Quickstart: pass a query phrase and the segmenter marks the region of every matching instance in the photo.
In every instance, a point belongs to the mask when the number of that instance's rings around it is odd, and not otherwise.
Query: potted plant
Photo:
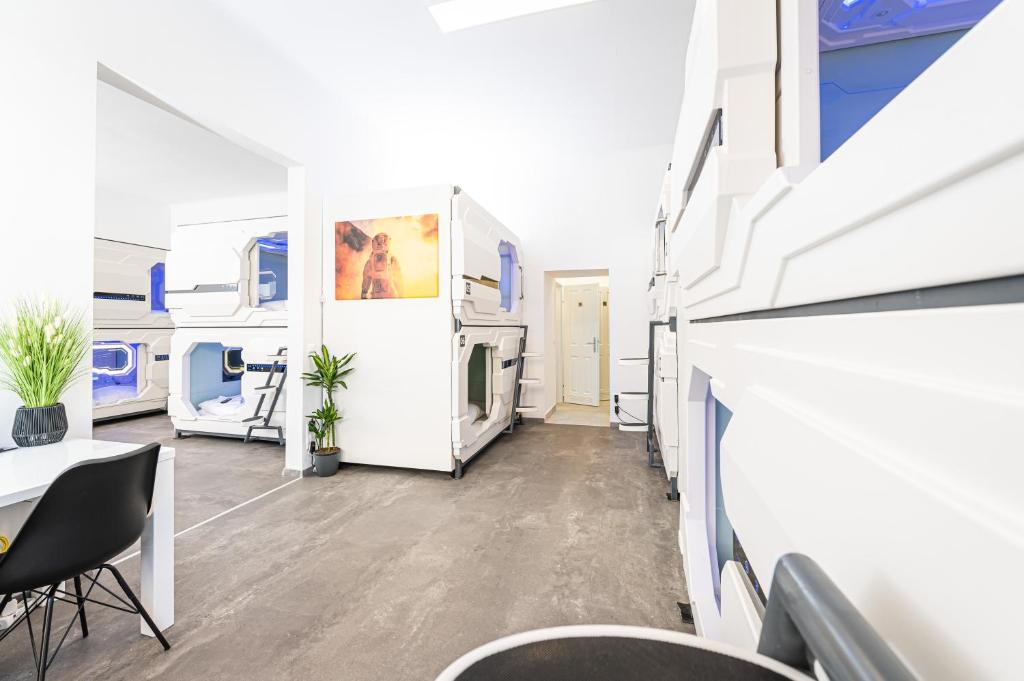
[[[314,469],[318,475],[326,477],[337,473],[340,461],[341,449],[336,446],[334,428],[341,417],[334,400],[334,393],[338,387],[347,388],[345,378],[355,369],[348,366],[355,356],[354,352],[340,358],[332,355],[324,344],[319,353],[314,352],[309,355],[314,367],[313,371],[304,373],[302,377],[308,386],[321,388],[325,394],[324,404],[308,417],[308,430],[312,437],[312,454]]]
[[[23,403],[16,413],[12,430],[13,439],[21,447],[44,445],[60,441],[67,433],[67,419],[64,406],[59,400],[67,387],[84,373],[79,367],[91,343],[81,313],[72,311],[66,304],[55,300],[23,299],[14,304],[13,315],[0,322],[0,359],[3,365],[0,384],[20,397]]]

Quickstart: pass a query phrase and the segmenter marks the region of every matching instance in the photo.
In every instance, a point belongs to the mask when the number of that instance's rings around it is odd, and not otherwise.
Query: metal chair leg
[[[51,636],[53,612],[55,603],[55,595],[58,585],[54,585],[47,591],[46,606],[46,612],[44,618],[43,630],[41,636],[41,651],[38,658],[37,677],[37,681],[45,681],[46,673],[48,665],[50,634]]]
[[[88,637],[89,634],[85,610],[85,601],[82,590],[80,576],[74,576],[74,582],[78,611],[82,632],[83,638]]]
[[[100,569],[106,569],[111,572],[125,594],[129,599],[142,617],[163,647],[165,651],[170,649],[171,646],[136,596],[118,570],[113,565],[105,564]]]

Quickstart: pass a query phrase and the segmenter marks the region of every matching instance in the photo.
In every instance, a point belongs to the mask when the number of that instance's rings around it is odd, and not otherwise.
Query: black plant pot
[[[19,407],[16,412],[12,433],[13,440],[21,447],[30,447],[50,444],[58,442],[63,439],[67,431],[68,426],[65,408],[61,402],[55,405],[35,408]]]

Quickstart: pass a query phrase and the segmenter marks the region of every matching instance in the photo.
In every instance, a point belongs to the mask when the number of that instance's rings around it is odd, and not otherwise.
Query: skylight
[[[594,1],[595,0],[448,0],[432,5],[428,8],[442,32],[447,33],[519,17]]]

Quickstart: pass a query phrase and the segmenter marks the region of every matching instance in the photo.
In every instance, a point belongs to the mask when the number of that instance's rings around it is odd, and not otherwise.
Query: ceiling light
[[[446,33],[532,14],[595,1],[593,0],[449,0],[428,7],[442,32]]]

